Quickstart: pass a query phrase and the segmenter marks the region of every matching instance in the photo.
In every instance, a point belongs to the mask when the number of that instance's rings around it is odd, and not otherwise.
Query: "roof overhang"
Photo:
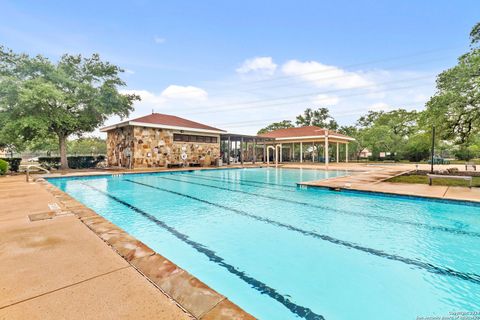
[[[355,139],[350,137],[340,136],[339,136],[332,134],[328,134],[330,135],[309,136],[289,137],[287,137],[275,138],[275,141],[279,141],[298,140],[310,140],[321,139],[325,139],[326,137],[334,139],[349,141],[355,141]]]
[[[202,133],[221,134],[226,132],[222,130],[215,130],[196,128],[187,127],[173,126],[158,124],[147,123],[143,122],[131,121],[126,121],[121,123],[105,127],[100,129],[101,132],[106,132],[118,128],[128,126],[137,126],[155,128],[175,130],[184,131],[198,132]]]

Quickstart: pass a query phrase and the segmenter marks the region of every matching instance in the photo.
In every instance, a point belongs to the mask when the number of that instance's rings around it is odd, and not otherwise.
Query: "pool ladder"
[[[26,181],[27,182],[31,181],[30,180],[30,168],[35,168],[43,171],[47,173],[48,174],[50,174],[50,171],[40,166],[36,165],[26,165]],[[21,166],[25,166],[25,165],[21,165]]]

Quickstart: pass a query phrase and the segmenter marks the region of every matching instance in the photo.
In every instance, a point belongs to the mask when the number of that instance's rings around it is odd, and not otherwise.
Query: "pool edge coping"
[[[195,319],[219,319],[224,317],[238,319],[256,319],[253,316],[231,301],[225,296],[219,293],[191,274],[157,252],[110,221],[44,179],[35,180],[57,199],[70,212],[77,218],[101,240],[119,255],[142,276],[181,308],[187,314]]]
[[[412,199],[435,201],[440,202],[460,204],[476,206],[480,206],[480,200],[479,200],[448,198],[438,196],[430,195],[414,195],[406,193],[396,192],[391,192],[375,190],[367,190],[359,188],[353,187],[330,186],[320,185],[314,185],[309,182],[298,182],[297,185],[299,187],[309,189],[322,189],[334,191],[341,192],[341,191],[354,193],[375,194],[383,196],[394,197],[402,197]]]

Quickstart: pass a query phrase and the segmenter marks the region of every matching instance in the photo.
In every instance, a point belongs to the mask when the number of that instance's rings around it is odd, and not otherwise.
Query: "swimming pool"
[[[199,171],[49,179],[52,183],[206,283],[254,316],[263,319],[415,319],[419,316],[446,316],[453,311],[480,311],[480,206],[461,203],[353,192],[339,192],[313,188],[303,189],[296,186],[297,182],[321,179],[346,174],[340,171],[259,168],[251,169],[206,170]]]

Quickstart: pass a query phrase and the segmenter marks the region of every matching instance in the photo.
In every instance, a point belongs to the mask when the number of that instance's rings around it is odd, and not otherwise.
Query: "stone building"
[[[102,128],[101,132],[107,132],[107,159],[109,167],[140,168],[195,165],[207,166],[214,164],[220,156],[220,134],[225,133],[223,130],[175,116],[155,113],[146,116]]]

